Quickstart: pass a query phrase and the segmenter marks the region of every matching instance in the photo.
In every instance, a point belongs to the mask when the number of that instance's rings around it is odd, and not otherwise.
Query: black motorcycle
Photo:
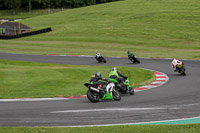
[[[96,53],[95,59],[100,63],[102,63],[100,62],[106,63],[106,59],[99,53]]]
[[[128,55],[129,60],[133,62],[133,63],[137,63],[140,64],[140,62],[138,58],[133,54],[129,56]]]

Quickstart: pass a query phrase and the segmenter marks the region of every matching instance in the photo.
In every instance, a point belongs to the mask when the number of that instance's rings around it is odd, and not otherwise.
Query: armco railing
[[[50,27],[48,28],[47,28],[39,30],[26,33],[15,35],[0,35],[0,39],[12,39],[24,37],[35,35],[48,32],[52,31],[51,27]]]

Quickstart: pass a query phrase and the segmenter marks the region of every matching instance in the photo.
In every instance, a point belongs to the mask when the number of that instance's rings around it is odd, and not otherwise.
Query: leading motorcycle
[[[171,65],[175,72],[181,73],[181,74],[185,76],[186,74],[186,72],[184,71],[186,71],[184,63],[179,60],[178,60],[174,58],[171,64]]]
[[[184,63],[180,64],[177,64],[176,68],[178,73],[180,73],[185,76],[186,74],[185,70],[186,71],[184,64]]]

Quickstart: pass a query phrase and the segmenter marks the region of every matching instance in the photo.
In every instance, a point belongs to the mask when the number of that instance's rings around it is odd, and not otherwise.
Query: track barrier
[[[52,31],[51,27],[50,27],[48,28],[47,28],[35,31],[25,33],[16,35],[0,35],[0,39],[14,39],[24,37],[35,35],[48,32]]]

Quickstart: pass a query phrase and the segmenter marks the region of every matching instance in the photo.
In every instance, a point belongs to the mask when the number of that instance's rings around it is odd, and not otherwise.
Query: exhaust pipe
[[[90,87],[90,89],[95,91],[98,92],[99,92],[99,90],[93,87]]]

